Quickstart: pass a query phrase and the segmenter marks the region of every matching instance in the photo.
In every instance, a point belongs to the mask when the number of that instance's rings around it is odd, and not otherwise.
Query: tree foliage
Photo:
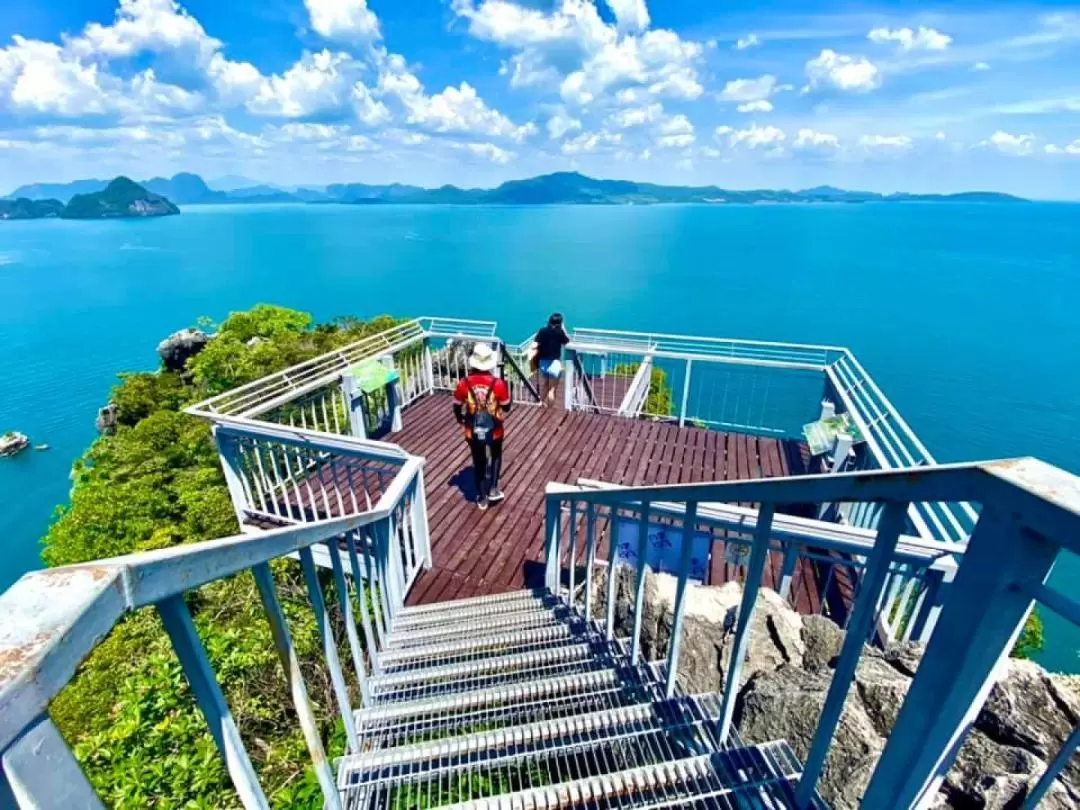
[[[207,423],[180,412],[189,404],[391,326],[396,322],[384,317],[365,323],[352,319],[315,327],[309,314],[262,304],[249,311],[229,314],[205,349],[188,361],[187,371],[123,374],[111,397],[118,407],[119,426],[115,435],[99,437],[74,466],[70,504],[60,507],[44,541],[43,560],[52,567],[234,534],[239,530]],[[105,803],[116,808],[226,808],[240,805],[161,624],[151,609],[129,616],[98,646],[49,709]],[[246,573],[201,588],[187,597],[202,639],[272,805],[283,808],[319,808],[322,799],[252,577]],[[280,596],[330,756],[343,752],[343,733],[320,651],[321,646],[297,564],[284,559],[273,566]],[[337,597],[327,594],[327,604],[333,606]]]
[[[1026,659],[1034,658],[1044,647],[1044,635],[1043,624],[1037,612],[1033,609],[1029,615],[1011,653],[1012,657]]]

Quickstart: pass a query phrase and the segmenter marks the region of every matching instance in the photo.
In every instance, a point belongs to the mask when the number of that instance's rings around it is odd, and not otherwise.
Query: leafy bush
[[[1033,609],[1029,615],[1012,651],[1011,656],[1015,658],[1031,659],[1044,648],[1044,634],[1042,621],[1037,612]]]
[[[43,559],[51,567],[236,534],[238,528],[208,424],[179,411],[190,403],[394,325],[388,317],[365,323],[353,320],[313,328],[309,314],[261,304],[250,311],[230,314],[203,352],[189,360],[187,373],[124,374],[112,394],[120,417],[116,435],[99,437],[75,464],[70,504],[60,507],[44,541]],[[147,609],[126,618],[92,653],[49,709],[105,803],[115,808],[228,808],[240,805],[156,613]],[[322,798],[252,576],[245,572],[186,595],[198,629],[271,804],[281,808],[322,808]],[[272,564],[278,590],[330,757],[344,752],[344,733],[324,663],[318,634],[297,562],[282,560]],[[326,600],[337,626],[336,597],[330,580]]]

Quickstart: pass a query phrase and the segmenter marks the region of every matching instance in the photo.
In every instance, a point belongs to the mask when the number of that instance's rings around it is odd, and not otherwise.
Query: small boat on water
[[[50,445],[44,443],[42,444],[34,445],[34,451],[46,451],[50,449]]]
[[[15,431],[11,431],[0,436],[0,457],[7,456],[13,456],[25,449],[30,445],[30,441],[25,434]]]

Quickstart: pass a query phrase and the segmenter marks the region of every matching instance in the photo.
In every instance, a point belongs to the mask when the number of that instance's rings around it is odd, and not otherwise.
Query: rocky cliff
[[[1050,674],[1032,662],[1012,659],[992,691],[935,800],[938,808],[1005,810],[1019,806],[1080,718],[1080,695],[1074,678]],[[843,643],[845,632],[825,617],[797,615],[775,592],[763,589],[758,596],[734,719],[742,738],[753,743],[786,738],[805,759],[832,678],[834,661]],[[884,650],[865,647],[818,789],[837,810],[857,808],[923,654],[920,644],[894,644]],[[690,693],[722,691],[742,589],[736,582],[719,587],[692,587],[688,591],[679,668],[679,684]],[[672,625],[675,581],[670,575],[648,575],[642,625],[642,653],[649,659],[665,658]],[[1080,807],[1080,757],[1075,757],[1040,804],[1040,810],[1065,810]],[[622,569],[616,585],[616,634],[628,636],[632,629],[633,585],[629,571]],[[603,570],[593,587],[599,612],[605,604]]]
[[[165,197],[148,191],[124,176],[114,179],[103,191],[74,196],[59,216],[69,219],[141,218],[180,214],[179,209]]]

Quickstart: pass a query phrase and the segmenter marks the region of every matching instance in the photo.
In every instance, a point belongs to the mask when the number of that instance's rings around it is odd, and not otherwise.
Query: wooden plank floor
[[[483,513],[474,505],[470,453],[452,416],[450,395],[435,393],[409,406],[404,413],[404,430],[388,437],[411,453],[424,456],[433,558],[433,569],[423,572],[408,596],[410,605],[510,591],[542,584],[543,492],[548,481],[573,482],[583,477],[621,484],[683,483],[803,473],[803,452],[799,442],[690,428],[669,424],[526,406],[516,407],[508,420],[500,485],[507,499]],[[814,566],[803,560],[793,581],[793,596],[800,612],[817,611],[819,603]],[[736,568],[724,562],[722,543],[715,543],[709,581],[719,585],[736,575]],[[770,559],[765,583],[774,588],[779,578],[780,559]],[[607,531],[599,539],[598,559],[607,557]]]

